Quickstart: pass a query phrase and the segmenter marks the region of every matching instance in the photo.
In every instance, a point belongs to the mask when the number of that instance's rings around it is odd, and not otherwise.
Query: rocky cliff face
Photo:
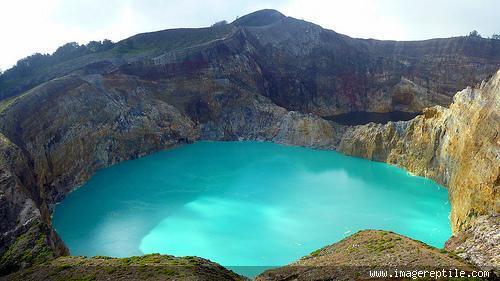
[[[273,24],[260,27],[247,27],[245,33],[258,51],[254,57],[258,62],[264,78],[264,95],[269,96],[275,103],[288,109],[314,113],[321,116],[328,116],[351,111],[387,112],[396,110],[418,112],[424,108],[435,105],[447,106],[455,93],[469,85],[479,82],[498,69],[500,48],[497,41],[484,48],[477,45],[480,41],[463,38],[438,39],[415,42],[402,42],[353,39],[322,28],[316,25],[290,18],[285,18]]]
[[[240,90],[231,92],[233,88],[204,80],[187,83],[178,82],[169,89],[168,84],[141,80],[129,75],[111,74],[107,75],[71,75],[47,82],[9,103],[0,115],[0,128],[8,138],[2,135],[1,159],[2,167],[1,181],[2,219],[2,270],[6,271],[34,263],[39,260],[23,260],[19,255],[26,255],[38,241],[40,247],[36,248],[36,257],[39,252],[50,257],[67,253],[65,247],[50,226],[50,208],[70,191],[85,181],[98,169],[117,162],[138,157],[156,151],[200,139],[224,140],[255,139],[307,145],[328,146],[334,133],[328,122],[317,117],[289,111],[272,103],[268,98]],[[204,87],[210,92],[203,96],[190,92]],[[30,231],[32,224],[37,231]],[[32,114],[25,114],[37,110]]]
[[[20,148],[15,145],[4,136],[0,134],[0,233],[0,250],[2,254],[0,260],[0,273],[8,272],[24,266],[44,262],[45,260],[69,253],[55,232],[50,226],[50,214],[47,204],[35,183],[35,176],[28,160]]]
[[[498,213],[496,214],[481,216],[474,220],[468,228],[458,233],[448,240],[445,247],[446,249],[455,253],[462,258],[486,270],[494,270],[499,277],[500,275],[500,239],[498,231],[500,228],[500,219]]]
[[[28,75],[29,81],[11,79],[9,72],[0,77],[0,90],[10,98],[0,100],[0,209],[2,237],[0,241],[1,270],[8,270],[37,262],[23,259],[11,254],[34,250],[49,257],[68,252],[50,226],[51,206],[62,199],[69,191],[86,181],[97,169],[159,150],[200,139],[221,140],[253,139],[338,150],[349,154],[399,165],[417,174],[432,178],[449,187],[453,209],[452,220],[455,231],[465,229],[477,215],[498,212],[498,75],[478,89],[467,89],[458,94],[450,108],[436,107],[424,110],[424,115],[410,121],[349,127],[337,125],[320,117],[351,111],[419,111],[428,106],[448,104],[455,91],[489,76],[500,67],[500,41],[462,37],[418,42],[398,42],[355,39],[270,11],[247,16],[228,26],[200,29],[170,30],[138,35],[122,41],[104,52],[77,57],[46,68],[41,76],[36,70]],[[40,85],[20,94],[18,90],[31,87],[33,83]],[[18,240],[27,232],[31,238]]]
[[[483,82],[478,88],[468,88],[456,94],[454,101],[449,108],[435,107],[425,109],[423,115],[410,121],[390,123],[385,125],[371,124],[349,128],[342,138],[338,150],[348,154],[378,161],[383,161],[400,166],[415,174],[433,179],[448,187],[452,210],[450,218],[455,236],[447,247],[456,251],[475,264],[487,267],[499,267],[500,246],[500,238],[498,234],[500,195],[500,168],[499,164],[500,154],[500,71],[487,82]]]
[[[16,71],[8,71],[0,77],[0,99],[15,96],[43,82],[75,72],[100,73],[123,72],[151,80],[160,80],[176,77],[199,75],[224,83],[229,83],[268,97],[276,104],[287,109],[327,116],[353,111],[387,112],[396,110],[416,112],[433,105],[447,106],[457,91],[486,79],[500,67],[500,41],[470,37],[461,37],[405,42],[356,39],[322,28],[317,25],[285,16],[276,11],[264,10],[245,16],[230,24],[198,29],[176,29],[140,34],[116,43],[113,48],[95,53],[78,55],[81,51],[77,48],[61,58],[61,54],[55,55],[38,69],[35,61],[28,67],[21,63]]]
[[[425,109],[422,115],[410,121],[390,123],[385,125],[372,124],[350,128],[344,135],[338,149],[345,153],[369,159],[391,163],[402,167],[415,174],[431,178],[448,187],[452,208],[451,219],[454,232],[464,229],[477,215],[499,213],[499,196],[498,192],[500,175],[498,162],[500,153],[500,115],[500,71],[495,76],[487,82],[481,84],[479,88],[468,88],[455,95],[453,104],[448,108],[438,106]]]

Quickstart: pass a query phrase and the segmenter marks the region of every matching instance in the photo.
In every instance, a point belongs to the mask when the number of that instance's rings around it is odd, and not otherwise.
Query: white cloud
[[[60,0],[0,0],[0,37],[3,41],[0,45],[0,68],[5,69],[10,67],[19,59],[36,52],[51,53],[59,46],[67,42],[75,41],[80,43],[107,38],[117,41],[137,33],[177,27],[197,27],[206,26],[223,19],[231,21],[240,16],[262,8],[275,8],[288,15],[310,21],[321,25],[326,28],[355,37],[403,40],[413,40],[437,37],[447,37],[467,34],[470,30],[477,29],[484,37],[500,31],[500,22],[497,13],[500,8],[500,1],[490,0],[469,1],[465,0],[425,0],[415,1],[381,0],[376,1],[364,0],[324,0],[280,0],[276,1],[256,0],[205,0],[166,1],[156,0],[74,0],[70,1]]]

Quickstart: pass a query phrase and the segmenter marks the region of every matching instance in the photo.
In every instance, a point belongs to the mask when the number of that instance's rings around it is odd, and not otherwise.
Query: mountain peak
[[[276,10],[272,9],[262,9],[264,10],[259,10],[241,17],[235,20],[233,24],[237,26],[262,26],[271,24],[280,20],[286,17],[286,16]]]

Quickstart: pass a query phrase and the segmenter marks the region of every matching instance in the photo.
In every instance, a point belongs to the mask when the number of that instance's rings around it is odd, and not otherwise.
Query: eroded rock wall
[[[371,124],[350,128],[342,138],[338,150],[347,154],[398,165],[417,175],[428,177],[448,187],[452,206],[451,221],[454,232],[461,230],[479,215],[499,212],[499,190],[500,121],[500,71],[494,77],[477,88],[468,88],[456,94],[450,108],[436,107],[426,109],[423,114],[412,120],[404,122],[391,122],[385,125]]]
[[[500,215],[498,214],[483,215],[474,220],[469,227],[455,235],[447,241],[445,247],[446,249],[455,253],[462,258],[486,270],[494,270],[500,277],[500,235],[499,231],[500,227]]]
[[[262,140],[309,146],[328,146],[333,134],[328,122],[316,116],[289,111],[274,104],[267,98],[239,89],[203,80],[187,84],[177,81],[171,84],[140,80],[135,77],[122,74],[103,75],[67,76],[43,84],[15,100],[0,113],[0,129],[3,133],[0,137],[0,193],[1,207],[0,271],[7,272],[49,258],[69,253],[50,225],[51,206],[63,199],[67,193],[87,180],[96,170],[118,162],[139,157],[153,152],[200,139],[219,140]],[[193,92],[204,88],[206,93]],[[185,95],[183,99],[177,95]],[[24,259],[28,256],[36,257]]]
[[[29,161],[24,152],[0,133],[0,233],[0,275],[28,265],[40,263],[61,255],[68,254],[68,250],[55,232],[50,226],[50,213],[46,203],[35,184],[35,176]]]

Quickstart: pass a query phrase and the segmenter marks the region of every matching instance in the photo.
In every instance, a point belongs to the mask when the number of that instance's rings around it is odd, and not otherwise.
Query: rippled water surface
[[[286,264],[319,248],[337,241],[361,229],[376,229],[391,230],[440,248],[451,235],[448,217],[450,209],[446,190],[430,180],[410,175],[403,170],[389,165],[346,156],[332,151],[324,151],[259,142],[199,142],[123,163],[98,171],[84,186],[69,194],[63,202],[57,205],[53,220],[54,225],[73,255],[104,255],[120,257],[155,252],[181,256],[190,255],[203,257],[227,266],[255,265],[262,266],[273,266]]]

